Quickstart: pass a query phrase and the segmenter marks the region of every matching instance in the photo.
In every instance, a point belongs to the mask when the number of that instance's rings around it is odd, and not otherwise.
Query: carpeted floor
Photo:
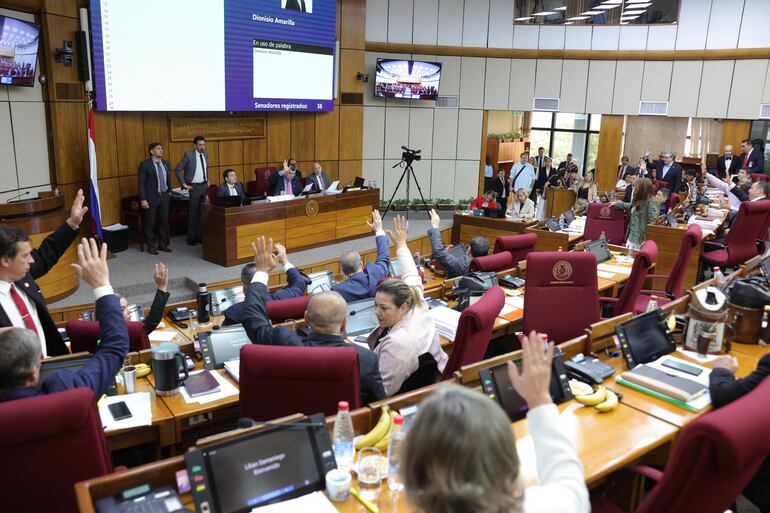
[[[190,246],[186,245],[186,236],[172,237],[170,245],[173,251],[155,256],[139,251],[138,244],[131,244],[126,251],[116,253],[114,258],[109,261],[110,277],[116,292],[125,296],[130,303],[139,303],[148,307],[156,291],[152,278],[155,263],[163,261],[169,268],[169,289],[172,295],[169,301],[174,302],[190,299],[194,297],[199,282],[219,281],[239,277],[242,265],[225,267],[202,260],[202,245]],[[372,236],[301,251],[289,253],[290,262],[299,267],[315,262],[336,257],[344,250],[351,249],[360,251],[376,247]],[[93,302],[91,288],[82,281],[79,290],[67,297],[48,306],[53,308]],[[410,238],[426,233],[429,227],[428,214],[421,212],[410,212]],[[451,225],[452,212],[442,212],[442,228]],[[385,229],[393,227],[392,215],[388,215],[384,221]]]

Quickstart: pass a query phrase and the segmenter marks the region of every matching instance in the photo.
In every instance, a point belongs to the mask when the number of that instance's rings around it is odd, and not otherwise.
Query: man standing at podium
[[[168,161],[163,159],[163,149],[161,143],[153,142],[148,145],[149,158],[141,162],[138,169],[139,177],[139,185],[138,189],[141,202],[141,206],[145,213],[144,226],[144,238],[148,246],[148,254],[157,255],[159,250],[166,252],[171,252],[168,236],[168,216],[170,200],[170,165]],[[156,222],[157,224],[157,238],[154,234]]]
[[[55,265],[79,233],[79,227],[88,208],[84,206],[83,190],[79,188],[67,221],[45,238],[36,250],[31,247],[28,235],[21,229],[4,224],[0,225],[0,327],[16,327],[28,329],[36,333],[40,340],[43,357],[62,355],[69,352],[56,326],[47,309],[46,301],[34,280],[43,276]]]
[[[203,202],[208,185],[208,174],[209,160],[208,153],[205,149],[206,142],[204,137],[199,135],[195,137],[193,141],[194,149],[185,153],[181,161],[177,164],[175,171],[182,188],[189,192],[189,201],[187,242],[190,246],[202,242],[201,229],[201,203]]]

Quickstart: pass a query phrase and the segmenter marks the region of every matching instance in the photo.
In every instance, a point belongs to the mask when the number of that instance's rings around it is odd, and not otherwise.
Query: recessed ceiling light
[[[568,18],[567,21],[576,21],[585,20],[591,18],[588,16],[576,16],[574,17]]]
[[[629,4],[634,4],[645,3],[649,2],[649,0],[626,0],[626,3]]]
[[[575,23],[573,22],[565,22],[564,25],[572,25]]]
[[[618,4],[614,4],[616,5],[602,5],[596,6],[592,9],[598,9],[606,11],[612,9],[619,7],[621,6]]]
[[[634,9],[636,10],[627,10],[623,11],[623,16],[628,15],[638,15],[642,14],[647,11],[645,10],[638,10]]]
[[[621,17],[621,21],[625,21],[632,20],[639,18],[639,15],[634,15],[636,16],[623,16]]]
[[[552,9],[555,11],[564,11],[568,8],[565,6],[561,6],[563,7],[559,7]]]
[[[535,13],[534,12],[533,16],[545,16],[557,14],[556,12],[550,11],[541,11],[543,12]]]
[[[588,10],[590,11],[586,11],[579,14],[584,15],[594,16],[597,15],[604,14],[604,11],[596,11]]]
[[[632,9],[642,8],[646,8],[653,4],[652,3],[648,1],[644,3],[633,3],[628,5],[628,8],[634,8]]]
[[[515,21],[524,21],[529,20],[533,18],[534,17],[530,16],[528,17],[523,17],[515,18],[514,22]]]
[[[620,24],[621,25],[627,25],[630,23],[626,21],[626,22],[621,21]]]
[[[602,5],[619,5],[623,3],[623,0],[604,0],[606,1],[602,2]]]

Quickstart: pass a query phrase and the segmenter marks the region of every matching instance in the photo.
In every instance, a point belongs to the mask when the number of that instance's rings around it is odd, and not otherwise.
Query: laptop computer
[[[483,206],[484,216],[490,218],[505,218],[505,209],[485,207]]]
[[[378,326],[378,322],[375,313],[375,302],[374,298],[370,298],[362,300],[348,303],[347,308],[347,314],[346,334],[349,336],[355,336],[372,332]]]
[[[217,206],[226,208],[231,207],[237,207],[242,205],[242,201],[240,197],[236,195],[236,196],[229,195],[227,196],[215,196],[215,202]]]

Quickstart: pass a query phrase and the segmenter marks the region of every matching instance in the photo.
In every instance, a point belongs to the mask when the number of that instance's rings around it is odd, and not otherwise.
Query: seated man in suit
[[[625,183],[627,183],[623,199],[624,202],[630,203],[633,196],[633,192],[634,186],[639,176],[634,172],[629,172],[630,180]]]
[[[218,186],[216,192],[216,197],[237,196],[242,204],[246,200],[246,195],[242,184],[237,181],[237,176],[235,170],[231,169],[227,169],[223,171],[223,183]]]
[[[272,189],[272,195],[275,196],[292,194],[291,195],[297,196],[301,193],[303,188],[301,179],[292,168],[287,168],[282,176],[279,176],[275,181],[275,185]]]
[[[656,198],[660,206],[660,214],[664,215],[668,212],[671,193],[670,189],[664,188],[660,188],[656,194]]]
[[[489,252],[490,243],[485,237],[479,236],[474,237],[470,242],[465,255],[458,257],[450,253],[443,245],[439,229],[440,223],[440,219],[435,210],[431,210],[430,215],[431,227],[428,231],[428,235],[432,246],[432,259],[440,263],[445,269],[447,274],[447,278],[452,278],[466,274],[469,270],[470,263],[472,258],[482,256],[486,256]]]
[[[369,263],[364,267],[359,253],[351,250],[345,251],[340,257],[341,272],[346,276],[346,280],[333,286],[332,290],[338,292],[348,302],[374,297],[378,283],[388,275],[390,261],[388,240],[382,227],[382,222],[379,211],[375,209],[372,213],[372,222],[367,224],[376,234],[377,258],[374,263]]]
[[[287,275],[287,286],[274,292],[268,292],[265,296],[265,301],[293,298],[303,296],[306,290],[306,283],[304,278],[296,267],[289,261],[285,247],[279,243],[274,243],[277,261],[281,264]],[[224,311],[225,319],[222,325],[230,325],[243,323],[244,318],[245,302],[240,302],[232,305]],[[241,273],[241,280],[244,296],[247,296],[249,287],[256,271],[256,267],[254,263],[249,263],[244,266]]]
[[[305,181],[305,186],[312,183],[313,185],[312,192],[321,192],[331,185],[328,175],[324,172],[320,163],[315,161],[313,164],[313,172]]]
[[[655,170],[655,179],[665,181],[669,184],[668,188],[673,192],[679,192],[682,186],[683,174],[682,167],[674,161],[675,155],[672,151],[667,150],[662,153],[662,159],[652,162],[648,162],[646,166],[647,170]],[[649,150],[646,151],[645,158],[649,158]]]
[[[0,224],[0,327],[14,326],[35,331],[40,339],[43,356],[54,356],[66,354],[69,352],[47,308],[46,302],[35,280],[45,275],[58,261],[79,233],[79,226],[89,208],[84,206],[84,198],[83,191],[79,189],[72,206],[69,218],[51,234],[45,238],[36,250],[31,247],[28,236],[24,231],[12,226]]]
[[[719,157],[717,160],[717,177],[722,180],[726,180],[730,176],[737,174],[741,166],[741,159],[733,155],[733,145],[728,144],[724,148],[724,155]]]
[[[47,377],[43,383],[39,382],[40,370],[41,340],[33,330],[15,327],[5,329],[0,335],[0,402],[58,392],[81,387],[91,388],[98,399],[109,389],[115,376],[122,365],[129,348],[129,338],[126,324],[122,317],[118,297],[114,292],[110,283],[107,262],[107,245],[103,244],[99,250],[95,240],[83,238],[78,248],[78,263],[76,268],[80,277],[93,288],[100,327],[100,346],[79,371],[58,371]]]
[[[273,173],[268,175],[269,191],[273,191],[279,182],[289,170],[293,170],[295,174],[300,177],[300,184],[302,181],[302,174],[297,168],[296,160],[292,158],[284,160],[280,166],[278,166],[278,173]]]
[[[267,281],[269,272],[273,270],[277,263],[277,258],[273,253],[272,238],[267,243],[262,235],[252,247],[255,254],[255,273],[247,293],[245,312],[244,327],[252,343],[270,345],[286,345],[320,347],[351,347],[357,351],[359,360],[361,405],[385,398],[385,393],[379,369],[378,356],[372,351],[355,344],[348,344],[344,338],[346,323],[346,302],[339,293],[327,291],[314,295],[308,305],[305,318],[310,330],[304,338],[287,326],[272,327],[266,312]]]
[[[168,270],[164,263],[157,263],[155,267],[153,278],[157,288],[149,313],[142,321],[144,330],[148,335],[154,331],[162,320],[164,313],[165,307],[170,296],[168,289]],[[127,300],[124,296],[119,296],[119,301],[123,316],[126,322],[131,321],[131,315],[133,312],[129,310],[129,305]]]

